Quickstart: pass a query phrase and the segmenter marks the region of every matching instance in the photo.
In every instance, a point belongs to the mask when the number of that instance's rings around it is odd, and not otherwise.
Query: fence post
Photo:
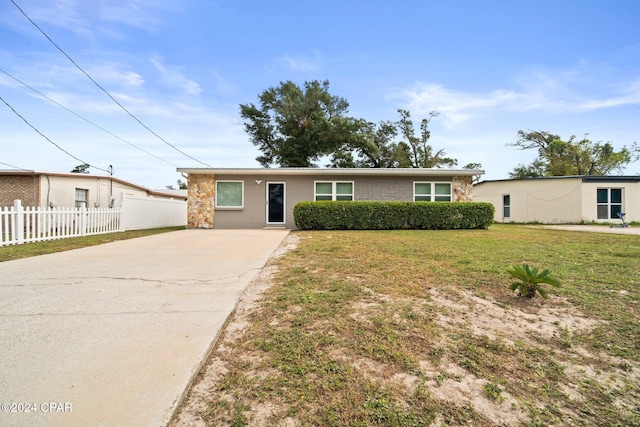
[[[79,208],[80,222],[80,229],[79,231],[81,236],[85,236],[87,231],[87,208],[85,203],[82,203],[80,209]]]
[[[24,244],[24,211],[21,202],[22,201],[18,199],[14,201],[15,220],[13,224],[14,228],[12,231],[14,236],[15,236],[14,240],[19,244]]]

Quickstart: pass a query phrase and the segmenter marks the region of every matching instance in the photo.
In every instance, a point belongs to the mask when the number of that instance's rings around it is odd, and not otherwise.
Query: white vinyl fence
[[[84,207],[78,208],[23,207],[20,200],[16,200],[13,207],[5,207],[0,210],[0,246],[66,238],[71,237],[104,234],[122,231],[122,209],[96,208],[88,209]]]
[[[14,201],[14,206],[0,208],[0,246],[12,245],[73,237],[121,232],[129,230],[165,227],[186,225],[186,202],[182,200],[146,198],[122,195],[122,208],[101,208],[23,207],[20,200]]]
[[[172,199],[143,197],[123,194],[122,201],[122,208],[123,214],[122,219],[125,230],[131,230],[178,226],[186,226],[187,222],[187,204],[185,200],[179,199]]]

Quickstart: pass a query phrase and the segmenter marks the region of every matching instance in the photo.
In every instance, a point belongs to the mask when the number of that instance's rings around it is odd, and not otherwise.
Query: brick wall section
[[[413,179],[402,177],[378,178],[359,177],[355,180],[355,200],[390,201],[413,201]],[[348,178],[343,181],[350,181]]]
[[[39,206],[40,194],[40,177],[33,175],[16,175],[14,176],[0,176],[0,208],[13,206],[15,200],[20,199],[23,206]]]
[[[214,227],[215,189],[215,184],[214,175],[206,174],[189,174],[188,179],[188,197],[187,228],[201,228],[210,229]]]
[[[376,179],[359,177],[355,180],[355,200],[399,201],[413,201],[413,182],[417,181],[426,182],[448,182],[449,178],[445,179],[415,178],[399,178],[393,177],[382,179]],[[472,177],[462,176],[455,176],[451,178],[452,188],[452,201],[471,201],[473,193]],[[350,179],[345,179],[342,181],[350,181]]]
[[[452,182],[452,201],[458,201],[462,202],[467,201],[473,201],[473,178],[469,176],[454,176]]]

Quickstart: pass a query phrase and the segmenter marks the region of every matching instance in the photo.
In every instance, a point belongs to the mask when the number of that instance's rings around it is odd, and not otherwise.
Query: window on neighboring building
[[[502,196],[503,198],[503,218],[510,218],[510,194],[506,194]]]
[[[347,182],[325,181],[326,182],[316,181],[315,184],[315,191],[314,198],[316,201],[325,200],[352,201],[354,197],[353,194],[353,189],[354,185],[353,182]]]
[[[88,191],[89,190],[85,189],[76,188],[75,191],[75,207],[77,208],[84,207],[88,207]]]
[[[433,182],[414,182],[414,201],[440,201],[451,202],[451,183]]]
[[[618,219],[618,213],[622,212],[622,188],[597,188],[597,219]]]
[[[244,181],[216,181],[216,186],[215,199],[216,207],[229,208],[243,208]]]

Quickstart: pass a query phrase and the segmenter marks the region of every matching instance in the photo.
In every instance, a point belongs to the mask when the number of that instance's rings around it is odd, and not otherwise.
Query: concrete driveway
[[[168,422],[182,394],[199,368],[240,296],[284,239],[289,230],[184,230],[60,253],[0,263],[0,426],[56,425],[93,426],[162,426]]]
[[[600,233],[617,234],[636,235],[640,235],[640,227],[628,227],[624,228],[617,226],[612,227],[593,225],[545,225],[544,228],[555,229],[570,231],[591,232]]]

